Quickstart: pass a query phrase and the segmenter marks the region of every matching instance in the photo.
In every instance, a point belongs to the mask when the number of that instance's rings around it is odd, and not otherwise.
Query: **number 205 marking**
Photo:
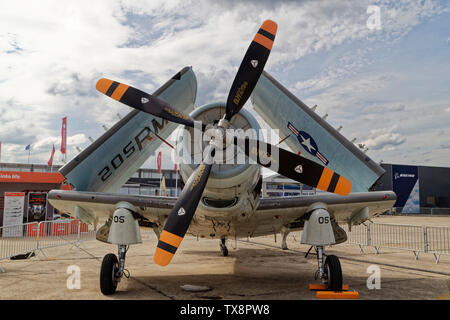
[[[328,224],[330,222],[329,217],[319,217],[318,220],[319,224],[324,224],[322,223]]]

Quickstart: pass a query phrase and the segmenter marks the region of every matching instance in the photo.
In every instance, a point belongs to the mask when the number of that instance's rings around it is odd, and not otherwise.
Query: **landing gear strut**
[[[281,229],[282,241],[281,246],[282,250],[288,250],[287,241],[287,236],[289,235],[290,231],[290,229],[288,227],[284,226],[283,225]]]
[[[342,291],[342,287],[343,281],[341,265],[338,257],[334,255],[330,255],[326,257],[325,262],[324,259],[325,254],[323,246],[316,246],[317,257],[318,263],[318,269],[315,275],[315,279],[320,278],[323,284],[326,284],[328,289],[332,291]]]
[[[223,256],[228,256],[228,250],[225,243],[226,242],[226,238],[221,238],[220,248]]]
[[[105,295],[110,295],[115,293],[118,284],[121,280],[122,276],[129,277],[129,272],[124,268],[125,264],[125,256],[129,246],[123,245],[118,245],[118,260],[117,256],[111,253],[106,255],[105,256],[102,262],[100,276],[100,284],[101,292]]]
[[[325,204],[321,203],[314,203],[308,208],[307,212],[311,212],[309,218],[305,221],[304,228],[302,235],[301,243],[305,244],[309,244],[316,248],[318,265],[318,269],[315,274],[315,280],[320,279],[322,283],[326,285],[328,290],[335,291],[342,291],[342,283],[343,283],[341,266],[338,257],[334,255],[326,256],[324,249],[325,245],[332,245],[346,240],[346,233],[335,223],[333,218],[330,215]],[[335,235],[339,235],[337,240]],[[332,228],[334,224],[336,228]]]

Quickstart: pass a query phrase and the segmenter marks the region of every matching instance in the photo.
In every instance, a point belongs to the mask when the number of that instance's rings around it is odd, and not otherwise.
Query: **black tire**
[[[118,268],[118,260],[115,254],[110,253],[110,254],[105,255],[102,262],[100,276],[100,286],[101,292],[105,295],[110,295],[115,293],[118,283],[118,282],[114,280],[114,274]]]
[[[328,289],[332,291],[338,292],[342,291],[343,281],[341,265],[338,257],[334,255],[328,255],[325,261],[325,272],[327,273],[328,277]]]

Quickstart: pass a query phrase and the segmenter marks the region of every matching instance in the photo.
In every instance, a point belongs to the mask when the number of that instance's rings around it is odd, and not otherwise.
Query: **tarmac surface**
[[[312,254],[304,258],[309,246],[299,244],[299,232],[291,233],[288,239],[289,250],[280,250],[281,238],[278,234],[276,243],[273,236],[239,240],[228,240],[229,257],[222,257],[218,240],[200,240],[187,236],[169,266],[161,267],[153,263],[153,254],[156,244],[156,235],[146,229],[142,233],[143,244],[131,246],[127,254],[126,267],[132,276],[122,279],[114,295],[105,296],[100,292],[99,283],[100,266],[104,255],[111,252],[116,253],[118,247],[93,240],[83,242],[80,248],[67,246],[44,249],[45,256],[41,253],[27,260],[0,260],[0,265],[6,272],[0,274],[0,299],[49,299],[54,300],[139,299],[172,300],[189,299],[210,300],[214,299],[253,300],[315,300],[315,294],[307,288],[310,283],[319,283],[313,279],[317,266],[316,256]],[[414,300],[431,299],[450,299],[450,256],[442,255],[437,265],[433,254],[420,253],[418,260],[414,260],[414,253],[407,251],[381,248],[378,255],[373,247],[365,247],[362,254],[358,246],[341,244],[326,248],[326,254],[334,254],[340,257],[345,284],[349,285],[351,290],[359,291],[360,299]],[[438,226],[450,226],[450,217],[398,217],[382,216],[374,222]],[[380,289],[368,289],[367,282],[372,273],[367,269],[372,266],[380,269]],[[212,290],[205,292],[188,292],[181,289],[184,285],[208,286]],[[68,289],[74,284],[70,266],[79,267],[80,288]]]

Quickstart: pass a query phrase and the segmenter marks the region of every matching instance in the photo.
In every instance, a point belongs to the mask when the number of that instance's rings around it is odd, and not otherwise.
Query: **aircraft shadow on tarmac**
[[[280,300],[315,299],[315,294],[308,290],[308,285],[315,282],[310,280],[317,267],[315,255],[305,259],[302,253],[287,252],[263,249],[243,249],[231,249],[228,257],[222,257],[220,251],[209,250],[205,251],[182,250],[181,255],[189,255],[196,259],[182,264],[186,274],[180,274],[179,267],[174,275],[172,270],[170,275],[162,269],[149,275],[135,274],[127,281],[120,284],[115,294],[110,297],[116,299],[201,299],[239,299],[250,300],[255,299]],[[384,299],[405,300],[437,299],[448,294],[449,289],[445,280],[436,278],[412,277],[405,270],[405,276],[390,276],[382,279],[382,290],[368,290],[367,285],[367,279],[369,275],[366,271],[368,264],[351,262],[346,262],[353,265],[344,276],[344,282],[350,285],[350,289],[358,291],[361,299]],[[208,292],[184,292],[180,287],[186,284],[211,287]]]

